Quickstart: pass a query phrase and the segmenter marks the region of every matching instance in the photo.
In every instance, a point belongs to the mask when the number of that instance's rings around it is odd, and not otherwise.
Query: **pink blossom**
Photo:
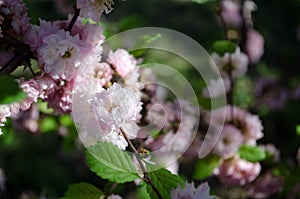
[[[108,196],[107,195],[107,199],[122,199],[122,197],[118,195],[112,194]]]
[[[85,53],[87,53],[87,44],[79,39],[79,35],[71,36],[69,32],[60,29],[57,33],[49,35],[43,39],[43,44],[38,50],[38,57],[39,61],[42,65],[42,69],[54,79],[58,79],[62,78],[68,81],[72,79],[76,74],[78,67],[85,57]]]
[[[141,68],[140,71],[140,82],[142,82],[144,86],[145,91],[149,97],[155,96],[157,88],[156,78],[154,73],[152,69],[148,68]]]
[[[221,0],[221,16],[227,26],[239,27],[242,23],[242,18],[240,9],[241,9],[240,3],[238,1],[230,0]]]
[[[235,156],[235,157],[225,160],[224,161],[215,172],[216,174],[224,184],[233,185],[244,185],[247,183],[251,182],[256,179],[259,174],[261,169],[261,165],[258,163],[253,163],[239,158],[239,157]]]
[[[106,90],[96,94],[92,102],[93,106],[93,110],[97,121],[103,132],[99,132],[103,137],[110,136],[117,137],[114,135],[120,135],[120,127],[127,134],[130,139],[136,138],[139,128],[136,123],[136,122],[139,117],[141,109],[141,104],[140,100],[136,97],[136,93],[132,88],[128,87],[122,87],[116,83],[115,83]],[[125,149],[125,145],[121,146],[118,148]]]
[[[230,88],[230,81],[228,77],[221,78],[221,77],[217,79],[211,79],[209,83],[210,84],[206,86],[208,87],[206,88],[202,91],[202,95],[207,98],[213,98],[226,95]]]
[[[54,114],[61,114],[70,113],[72,110],[72,93],[74,85],[74,79],[73,79],[70,81],[60,80],[56,82],[56,84],[54,92],[45,92],[45,96],[44,100],[48,102],[48,107],[53,108],[54,110]],[[50,81],[48,87],[54,86]]]
[[[27,98],[19,103],[20,107],[20,109],[24,111],[30,108],[31,104],[35,102],[37,102],[37,100],[40,94],[40,88],[39,83],[34,79],[32,79],[28,81],[21,80],[20,85],[20,89],[21,87],[26,94],[27,96]]]
[[[91,81],[93,78],[93,81],[98,81],[98,83],[102,86],[104,86],[109,83],[113,76],[113,71],[109,65],[110,64],[108,64],[104,62],[100,63],[95,60],[93,61],[95,62],[88,64],[83,64],[83,67],[85,67],[85,71],[81,74],[79,75],[84,76],[88,79],[85,81]]]
[[[144,88],[144,84],[139,81],[140,73],[139,67],[137,67],[128,74],[124,77],[123,76],[124,81],[124,85],[128,86],[132,88],[137,91],[139,91],[143,89]],[[142,94],[143,93],[140,93],[140,98]]]
[[[10,32],[11,36],[15,36],[15,34],[22,35],[28,30],[30,18],[28,17],[26,4],[21,1],[23,0],[3,0],[1,4],[0,11],[0,15],[6,16],[6,17],[12,19],[7,21],[11,22],[12,32]]]
[[[28,110],[19,112],[12,115],[14,129],[17,131],[21,131],[22,132],[27,131],[35,133],[36,132],[39,130],[39,125],[38,121],[39,117],[39,108],[37,104],[32,104]],[[12,107],[11,108],[12,110]]]
[[[226,159],[227,158],[234,155],[242,144],[243,140],[243,136],[242,136],[241,132],[232,125],[229,124],[224,126],[220,138],[214,147],[213,152],[221,156],[221,157]]]
[[[247,39],[246,43],[245,50],[248,56],[251,63],[255,63],[259,61],[264,52],[264,39],[260,33],[253,29],[251,29],[247,31]]]
[[[263,127],[261,123],[261,121],[257,115],[254,115],[247,112],[237,107],[233,107],[228,105],[229,106],[227,106],[212,110],[215,114],[208,113],[205,117],[206,122],[210,124],[219,126],[220,125],[225,125],[222,122],[224,117],[225,119],[225,124],[232,123],[238,129],[239,129],[243,136],[243,143],[252,145],[256,143],[255,141],[263,137],[263,132],[262,134]],[[212,119],[211,116],[215,116]]]
[[[111,64],[116,70],[121,77],[125,77],[127,75],[136,68],[136,66],[137,62],[133,56],[129,54],[126,50],[122,49],[119,49],[114,52],[110,51],[107,60],[107,62]]]
[[[281,192],[284,184],[284,182],[282,178],[278,176],[276,176],[270,172],[267,172],[266,174],[259,176],[255,182],[249,186],[247,192],[250,198],[270,198],[273,194]]]
[[[90,18],[95,21],[99,21],[104,10],[106,13],[107,14],[113,10],[112,5],[114,5],[114,4],[113,0],[77,0],[77,8],[81,9],[80,16],[84,18]]]
[[[5,122],[6,122],[6,118],[11,116],[11,113],[9,105],[0,105],[0,135],[2,134],[1,127],[3,127]]]
[[[24,40],[26,44],[30,46],[31,50],[36,54],[37,49],[43,44],[43,39],[48,36],[52,34],[55,34],[60,28],[60,21],[50,22],[45,21],[40,19],[40,21],[39,19],[40,24],[39,26],[35,25],[31,25],[29,29],[25,34],[25,36]]]
[[[207,183],[203,183],[199,185],[197,189],[195,187],[193,182],[190,183],[186,182],[184,188],[182,189],[179,184],[178,187],[176,189],[172,189],[171,192],[171,198],[174,199],[184,199],[182,198],[191,199],[212,199],[216,197],[210,195],[210,189]]]
[[[224,77],[228,76],[228,75],[230,71],[233,78],[235,78],[244,75],[247,71],[249,62],[246,54],[242,52],[241,51],[239,47],[236,47],[236,49],[234,53],[230,54],[231,53],[226,53],[222,56],[217,55],[219,54],[214,53],[211,55],[213,60],[217,66],[220,71],[221,75]]]
[[[167,129],[171,127],[171,126],[170,122],[174,120],[175,118],[174,114],[173,113],[172,104],[167,102],[168,103],[164,103],[159,101],[153,100],[153,102],[152,103],[147,105],[147,114],[146,119],[149,123],[154,125],[159,129],[165,128]]]

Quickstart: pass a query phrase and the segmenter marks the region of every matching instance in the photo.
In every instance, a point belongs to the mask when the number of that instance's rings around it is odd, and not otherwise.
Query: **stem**
[[[72,29],[76,21],[79,16],[80,12],[80,9],[77,8],[75,4],[73,7],[75,11],[72,19],[71,20],[70,24],[69,25],[66,30],[67,31],[71,32]]]
[[[105,196],[104,199],[107,199],[109,195],[111,195],[112,194],[114,189],[116,188],[117,184],[118,183],[113,183],[109,191]]]
[[[153,183],[149,177],[145,167],[143,164],[140,156],[139,153],[130,140],[126,134],[121,127],[120,130],[125,139],[129,144],[130,148],[132,149],[137,160],[140,167],[141,167],[144,177],[144,181],[150,185],[153,189],[157,195],[159,199],[163,199],[162,195],[160,193],[157,188]]]

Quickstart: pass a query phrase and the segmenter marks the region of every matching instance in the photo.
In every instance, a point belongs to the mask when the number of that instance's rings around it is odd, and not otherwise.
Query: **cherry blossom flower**
[[[107,199],[122,199],[122,197],[118,195],[113,194],[108,196],[107,195]]]
[[[72,93],[74,85],[74,81],[76,81],[74,79],[70,81],[60,80],[56,82],[55,88],[54,92],[48,92],[44,100],[48,102],[48,107],[53,108],[54,110],[54,114],[61,114],[70,113],[72,110]],[[52,86],[52,83],[48,82],[51,84],[48,86]]]
[[[208,97],[213,98],[218,97],[224,95],[229,91],[230,87],[230,81],[227,77],[221,78],[221,77],[217,79],[211,79],[209,83],[206,88],[202,91],[202,95],[205,97],[210,98]]]
[[[11,116],[11,113],[9,105],[0,105],[0,135],[2,134],[1,127],[3,127],[5,122],[6,122],[6,118]]]
[[[32,51],[36,54],[37,54],[37,50],[43,43],[43,39],[48,36],[52,34],[55,34],[61,27],[60,28],[61,21],[58,21],[50,22],[40,19],[39,20],[39,26],[35,25],[31,25],[29,29],[25,34],[24,41],[27,45],[29,45]]]
[[[49,35],[43,39],[43,44],[38,50],[38,56],[40,64],[42,64],[42,69],[54,79],[59,79],[61,78],[67,80],[71,80],[76,74],[77,68],[83,60],[85,58],[85,54],[87,49],[87,44],[79,39],[79,35],[71,36],[69,32],[60,29],[57,33]]]
[[[32,79],[28,81],[21,80],[20,84],[20,88],[25,92],[27,96],[25,100],[23,100],[19,103],[20,107],[20,109],[24,111],[30,108],[31,104],[35,102],[37,102],[37,100],[40,94],[40,88],[39,83],[34,79]]]
[[[214,153],[220,155],[221,157],[226,159],[227,158],[234,155],[242,144],[243,140],[243,137],[240,131],[232,125],[225,125],[223,128],[220,138],[214,147],[213,152]]]
[[[122,137],[120,132],[120,128],[122,128],[129,138],[132,139],[136,138],[139,128],[136,123],[139,117],[141,109],[141,104],[140,100],[136,97],[136,93],[132,88],[128,87],[122,87],[116,83],[115,83],[106,90],[96,94],[93,100],[93,110],[97,121],[103,132],[101,132],[101,139],[105,139],[106,136],[111,136],[114,138],[116,138],[118,134],[121,139]],[[125,145],[121,146],[118,147],[124,150],[127,147]],[[110,135],[114,133],[116,135]]]
[[[29,24],[30,18],[28,17],[27,10],[25,3],[22,2],[22,0],[3,0],[0,5],[0,15],[2,19],[4,18],[3,22],[4,21],[10,22],[10,24],[9,24],[12,28],[12,30],[7,29],[11,35],[12,36],[19,35],[23,35],[29,28]],[[11,20],[5,20],[5,18],[9,19]]]
[[[236,47],[236,49],[234,53],[226,53],[222,56],[217,55],[219,54],[214,53],[211,55],[213,60],[217,66],[220,71],[221,75],[224,77],[228,76],[228,73],[231,72],[232,77],[235,78],[236,78],[243,75],[247,72],[249,61],[247,55],[241,51],[239,47]]]
[[[205,117],[206,122],[213,125],[224,125],[222,122],[224,117],[225,119],[225,124],[231,123],[242,133],[243,137],[243,142],[244,144],[255,145],[257,140],[263,137],[263,132],[262,134],[263,127],[261,123],[261,121],[257,115],[255,115],[248,113],[248,112],[237,107],[231,106],[229,105],[227,106],[212,110],[215,114],[208,113]],[[215,116],[212,119],[211,116]]]
[[[241,159],[237,156],[234,157],[223,161],[223,162],[214,172],[220,179],[224,184],[233,185],[244,185],[247,183],[251,182],[256,179],[259,174],[261,170],[261,165],[258,163],[254,163]]]
[[[171,198],[174,199],[180,199],[184,198],[191,199],[211,199],[215,198],[215,196],[211,196],[210,193],[210,189],[207,183],[203,183],[199,185],[197,189],[195,187],[193,182],[190,183],[186,182],[184,188],[182,189],[179,184],[178,187],[176,189],[172,189],[171,192]]]
[[[129,54],[126,50],[122,49],[119,49],[115,51],[116,52],[110,51],[107,59],[107,62],[111,64],[116,70],[121,77],[125,77],[127,75],[136,68],[136,66],[137,62],[133,56]]]
[[[81,9],[80,14],[81,17],[86,18],[90,18],[95,21],[99,21],[104,10],[106,14],[107,14],[113,10],[112,5],[114,5],[114,4],[113,0],[77,0],[77,8],[80,9]]]
[[[273,194],[281,192],[283,188],[284,182],[282,178],[278,176],[276,176],[270,172],[267,172],[267,173],[258,177],[257,180],[255,180],[254,184],[252,184],[247,188],[247,192],[250,198],[270,198]]]
[[[177,160],[188,148],[191,145],[197,123],[197,116],[196,109],[190,105],[187,101],[180,99],[171,104],[167,103],[165,107],[161,106],[156,106],[159,104],[154,104],[149,111],[151,116],[154,120],[150,122],[160,125],[158,127],[162,129],[168,133],[159,136],[159,138],[155,140],[151,138],[147,140],[148,147],[152,149],[152,157],[155,162],[160,165],[168,169],[173,173],[177,173],[179,166]]]
[[[240,9],[241,9],[240,3],[238,1],[230,0],[221,0],[220,5],[221,3],[221,13],[220,13],[222,18],[226,24],[227,26],[238,27],[242,24],[242,18]]]
[[[260,33],[253,29],[249,29],[247,32],[247,39],[245,49],[245,51],[248,55],[249,59],[251,63],[255,63],[259,61],[259,60],[262,56],[264,52],[264,39]]]
[[[82,76],[84,76],[88,79],[85,81],[97,81],[101,86],[105,86],[108,82],[109,83],[113,76],[113,71],[110,66],[105,62],[101,62],[101,63],[94,61],[96,62],[94,62],[90,64],[84,64],[85,70],[81,75]]]

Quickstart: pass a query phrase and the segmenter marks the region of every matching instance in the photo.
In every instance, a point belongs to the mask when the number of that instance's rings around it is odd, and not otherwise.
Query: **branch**
[[[143,164],[140,156],[139,153],[130,140],[126,134],[121,127],[120,130],[125,139],[129,144],[130,148],[132,149],[137,160],[139,165],[141,168],[143,172],[144,178],[144,179],[146,182],[147,183],[151,186],[157,195],[159,199],[163,199],[162,195],[160,193],[157,188],[153,183],[149,177],[145,167]]]
[[[73,5],[73,7],[75,11],[72,19],[71,20],[71,21],[69,25],[66,30],[67,31],[71,32],[72,29],[76,21],[79,16],[80,12],[80,9],[77,8],[76,5]]]
[[[35,57],[31,51],[29,46],[18,40],[12,37],[4,31],[3,32],[3,33],[5,40],[6,41],[13,46],[16,51],[16,52],[15,56],[10,59],[5,65],[1,67],[0,71],[0,75],[9,74],[11,73],[20,66],[23,61],[25,61],[25,66],[28,66],[32,73],[34,74],[34,72],[32,70],[30,63],[30,59]]]

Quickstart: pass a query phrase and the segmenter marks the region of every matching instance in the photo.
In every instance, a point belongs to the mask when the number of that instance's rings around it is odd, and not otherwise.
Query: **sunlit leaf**
[[[87,149],[86,154],[87,163],[92,171],[102,178],[109,180],[113,182],[121,183],[134,181],[136,179],[140,177],[137,174],[131,158],[126,152],[121,150],[116,146],[110,143],[104,142],[98,142],[96,145],[92,146]]]
[[[242,145],[239,149],[238,152],[241,158],[251,162],[257,162],[265,159],[266,157],[266,152],[257,146]]]

